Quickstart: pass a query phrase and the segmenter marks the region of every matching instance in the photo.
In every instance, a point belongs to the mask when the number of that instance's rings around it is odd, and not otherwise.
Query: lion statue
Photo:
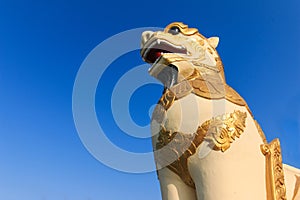
[[[162,200],[275,200],[279,199],[300,200],[300,170],[282,163],[281,150],[279,140],[275,139],[268,143],[264,134],[245,101],[239,94],[226,83],[222,61],[216,50],[220,39],[216,37],[206,38],[194,28],[190,28],[182,23],[177,22],[169,24],[163,31],[154,32],[150,31],[143,32],[141,42],[141,55],[144,61],[152,65],[149,71],[150,75],[161,81],[165,89],[152,115],[151,128],[154,153],[158,177],[160,181]]]

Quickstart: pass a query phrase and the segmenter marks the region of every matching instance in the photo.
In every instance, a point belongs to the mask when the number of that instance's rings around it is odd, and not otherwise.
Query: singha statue
[[[163,200],[277,200],[281,199],[300,200],[300,170],[282,163],[281,150],[279,140],[276,139],[268,143],[264,134],[245,101],[237,92],[226,83],[222,61],[216,50],[220,39],[216,37],[206,38],[194,28],[190,28],[182,23],[176,22],[170,24],[162,31],[146,31],[142,34],[141,45],[141,55],[144,61],[152,65],[149,71],[150,75],[161,81],[165,89],[152,115],[151,128],[156,166],[161,188]]]

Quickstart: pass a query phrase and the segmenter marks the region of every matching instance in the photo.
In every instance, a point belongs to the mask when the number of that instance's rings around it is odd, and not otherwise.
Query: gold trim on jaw
[[[155,157],[156,163],[162,166],[167,166],[170,170],[177,174],[188,186],[195,188],[195,185],[191,176],[188,169],[188,158],[193,155],[196,151],[199,145],[205,140],[209,142],[213,150],[225,152],[229,148],[231,144],[235,139],[240,137],[246,127],[246,122],[247,112],[235,111],[232,113],[226,114],[215,117],[210,120],[208,120],[198,127],[197,131],[193,134],[187,134],[179,132],[175,132],[167,130],[163,127],[161,128],[156,146],[157,150],[161,149],[161,151],[155,151]],[[170,160],[176,160],[169,165],[165,164]]]
[[[279,139],[278,138],[267,144],[265,144],[261,145],[261,150],[264,155],[265,155],[266,159],[266,178],[267,198],[269,200],[286,200],[286,190],[284,178],[284,173],[283,169],[281,151]]]

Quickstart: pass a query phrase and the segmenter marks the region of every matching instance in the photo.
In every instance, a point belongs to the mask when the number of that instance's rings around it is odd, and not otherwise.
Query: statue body
[[[206,38],[193,28],[189,28],[181,23],[176,22],[167,26],[164,31],[153,32],[149,31],[142,33],[142,48],[141,53],[144,60],[152,64],[149,73],[164,84],[165,90],[153,113],[151,125],[155,158],[162,194],[163,200],[224,200],[283,199],[300,200],[300,170],[282,164],[280,146],[278,138],[268,144],[261,128],[253,117],[251,112],[243,98],[234,90],[226,84],[222,62],[216,50],[219,41],[217,37]]]

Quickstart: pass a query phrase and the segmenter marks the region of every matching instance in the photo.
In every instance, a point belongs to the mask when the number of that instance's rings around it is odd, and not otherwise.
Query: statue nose
[[[151,38],[154,33],[153,31],[145,31],[142,33],[141,42],[141,48],[143,48],[144,44]]]

